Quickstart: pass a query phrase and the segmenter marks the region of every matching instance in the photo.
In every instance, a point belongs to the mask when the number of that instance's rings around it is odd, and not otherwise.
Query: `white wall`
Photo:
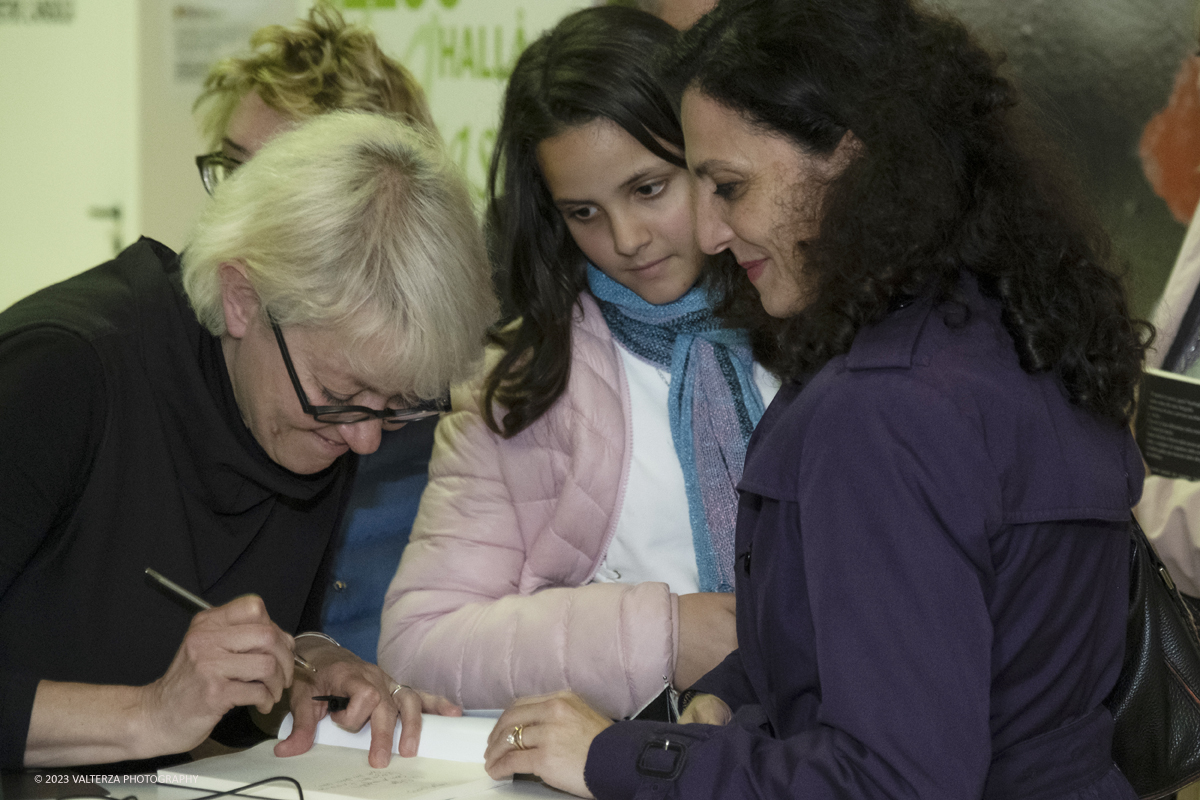
[[[117,228],[114,221],[89,217],[90,209],[121,208],[120,238],[125,245],[142,224],[137,199],[139,132],[135,124],[138,23],[135,0],[59,0],[50,4],[21,0],[5,4],[0,21],[0,243],[0,309],[33,290],[111,257]]]
[[[494,139],[504,85],[516,59],[525,46],[569,12],[593,4],[588,0],[408,0],[391,4],[377,1],[364,11],[346,11],[347,18],[364,24],[375,32],[384,50],[404,63],[413,72],[429,96],[434,118],[444,139],[471,182],[478,200],[483,196],[487,167]]]
[[[139,233],[158,240],[177,250],[182,249],[192,224],[207,197],[194,164],[194,157],[210,149],[201,138],[192,119],[191,106],[201,87],[198,80],[181,80],[176,76],[174,36],[171,14],[177,3],[160,0],[138,0],[140,29],[138,77],[141,106],[137,121],[140,137],[138,192],[142,221]]]
[[[8,0],[0,5],[0,293],[0,309],[35,290],[111,258],[116,234],[126,246],[143,233],[180,249],[205,198],[192,159],[207,148],[196,132],[190,110],[199,89],[204,53],[214,58],[246,45],[250,31],[262,24],[288,21],[307,12],[309,0]],[[585,0],[342,0],[348,18],[374,29],[385,51],[404,62],[426,87],[440,131],[481,199],[504,83],[519,50],[568,12],[591,3]],[[121,223],[89,216],[91,209],[121,208]]]

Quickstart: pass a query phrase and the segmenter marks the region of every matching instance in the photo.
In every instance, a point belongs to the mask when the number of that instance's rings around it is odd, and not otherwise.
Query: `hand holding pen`
[[[202,598],[179,585],[148,566],[144,571],[146,576],[181,602],[195,612],[212,609],[212,605]],[[299,655],[293,654],[294,663],[300,667],[315,673],[316,669]]]
[[[220,650],[221,642],[210,644],[205,637],[223,628],[239,631],[238,636],[230,639],[228,630],[221,635],[225,647],[233,645],[235,649],[251,645],[251,649],[235,655],[273,654],[276,665],[286,665],[284,686],[292,686],[293,733],[275,746],[275,755],[288,757],[307,751],[312,745],[317,722],[325,713],[339,714],[339,723],[356,731],[370,720],[372,739],[367,761],[376,768],[388,764],[394,728],[398,721],[404,725],[399,744],[400,755],[416,755],[422,712],[461,716],[462,709],[445,698],[418,692],[393,680],[375,664],[366,663],[322,634],[308,634],[327,639],[330,644],[322,645],[308,657],[321,660],[321,671],[288,649],[285,655],[279,655],[278,640],[291,645],[289,638],[270,621],[260,597],[245,596],[217,608],[149,568],[146,575],[194,611],[198,611],[171,668],[163,679],[151,685],[189,685],[188,681],[172,680],[174,673],[200,672],[203,660]],[[215,674],[227,676],[229,683],[215,687],[224,692],[243,690],[238,684],[256,680],[269,690],[273,699],[264,706],[249,699],[234,705],[256,705],[264,714],[283,691],[274,677],[251,677],[241,672],[226,669],[235,662],[216,653],[212,663],[224,665]],[[306,670],[292,684],[291,663],[285,660],[287,655]],[[271,659],[258,655],[254,666],[271,671]],[[275,644],[261,638],[245,640],[248,635],[274,634]],[[252,663],[243,659],[242,666]]]
[[[202,742],[225,713],[237,706],[254,706],[265,715],[281,699],[285,689],[293,683],[294,657],[292,638],[272,622],[261,598],[248,594],[217,607],[199,610],[192,619],[187,631],[167,670],[158,680],[138,689],[137,710],[143,726],[156,740],[156,752],[183,752]]]

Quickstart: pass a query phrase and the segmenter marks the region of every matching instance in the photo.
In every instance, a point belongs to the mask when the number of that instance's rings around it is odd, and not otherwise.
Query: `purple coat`
[[[859,333],[849,352],[830,361],[803,388],[784,386],[754,433],[742,483],[737,535],[738,650],[695,687],[722,697],[735,711],[735,722],[723,727],[622,722],[601,733],[590,748],[585,777],[596,797],[909,798],[963,800],[970,798],[1134,798],[1133,792],[1110,759],[1112,718],[1102,704],[1120,672],[1128,597],[1128,517],[1142,486],[1142,462],[1129,431],[1070,404],[1053,376],[1023,373],[994,301],[984,299],[970,280],[964,282],[965,304],[912,303]]]

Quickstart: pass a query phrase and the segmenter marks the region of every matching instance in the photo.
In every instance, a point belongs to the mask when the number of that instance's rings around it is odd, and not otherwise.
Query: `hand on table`
[[[678,654],[672,684],[678,690],[683,691],[716,666],[737,647],[736,632],[736,607],[733,593],[700,593],[682,594],[678,596],[679,630]]]
[[[255,706],[260,712],[267,713],[293,680],[293,639],[271,621],[261,597],[246,595],[221,606],[196,613],[172,662],[163,676],[139,690],[141,711],[148,723],[146,730],[157,753],[185,752],[203,742],[224,714],[236,706]]]
[[[583,797],[592,797],[584,780],[584,769],[589,749],[595,736],[614,723],[594,710],[580,697],[570,692],[560,692],[552,695],[518,699],[499,719],[490,736],[485,755],[485,768],[491,777],[498,779],[518,773],[535,774],[549,785]]]
[[[297,652],[318,670],[316,674],[297,667],[290,697],[293,725],[292,734],[275,746],[275,755],[283,757],[297,755],[311,749],[318,721],[328,713],[326,702],[311,700],[315,696],[332,695],[349,697],[348,708],[331,715],[342,728],[357,732],[369,720],[371,727],[371,742],[367,761],[372,767],[381,768],[389,763],[395,726],[398,718],[402,727],[398,748],[399,755],[409,757],[416,755],[419,741],[422,712],[450,716],[460,716],[463,709],[444,698],[400,685],[378,666],[365,662],[352,652],[319,637],[303,637],[297,640]]]

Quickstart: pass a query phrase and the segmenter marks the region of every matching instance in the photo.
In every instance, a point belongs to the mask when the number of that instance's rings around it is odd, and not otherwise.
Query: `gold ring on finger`
[[[409,686],[402,684],[397,683],[390,693],[390,697],[394,700],[397,692],[402,689],[412,689]]]
[[[522,736],[524,725],[516,725],[506,738],[507,743],[519,750],[526,750],[527,748],[523,743]]]

